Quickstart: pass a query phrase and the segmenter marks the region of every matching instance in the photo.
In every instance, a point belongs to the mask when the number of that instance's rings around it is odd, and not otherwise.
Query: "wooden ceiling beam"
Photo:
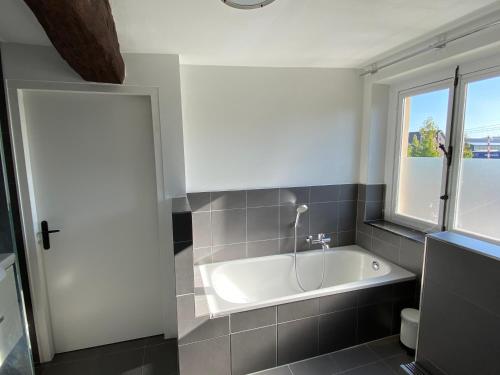
[[[123,83],[125,75],[125,66],[120,52],[118,40],[110,5],[108,0],[24,0],[41,24],[55,48],[74,70],[86,81],[109,83]]]

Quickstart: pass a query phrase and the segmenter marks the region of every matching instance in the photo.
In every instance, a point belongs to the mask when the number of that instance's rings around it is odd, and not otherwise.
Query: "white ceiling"
[[[256,66],[325,67],[359,67],[374,57],[441,27],[483,7],[498,2],[490,0],[296,0],[278,0],[262,9],[240,10],[228,7],[218,0],[111,0],[122,52],[172,53],[181,55],[181,63],[190,64]],[[0,40],[11,42],[46,45],[50,42],[22,0],[0,0]]]

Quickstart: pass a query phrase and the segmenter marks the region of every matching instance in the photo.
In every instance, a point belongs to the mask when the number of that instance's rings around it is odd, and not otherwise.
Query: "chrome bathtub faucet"
[[[311,235],[306,238],[306,242],[310,244],[321,244],[323,249],[329,249],[329,243],[331,242],[331,238],[326,236],[324,233],[320,233],[317,235],[317,239],[313,239],[313,236]]]

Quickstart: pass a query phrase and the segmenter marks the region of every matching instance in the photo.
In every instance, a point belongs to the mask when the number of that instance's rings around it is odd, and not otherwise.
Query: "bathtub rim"
[[[339,250],[360,252],[371,257],[375,260],[387,263],[391,268],[389,274],[375,278],[370,278],[365,280],[336,285],[331,287],[318,289],[277,298],[243,304],[229,309],[221,309],[214,312],[215,308],[211,310],[211,304],[207,296],[207,289],[212,286],[205,284],[206,275],[199,270],[204,269],[208,266],[232,263],[244,263],[250,260],[255,261],[263,258],[267,259],[286,256],[293,257],[293,253],[278,254],[266,256],[248,258],[198,265],[194,265],[195,275],[198,271],[203,282],[203,294],[195,293],[196,306],[195,307],[195,313],[196,317],[208,317],[212,319],[229,316],[232,314],[255,310],[306,300],[312,299],[364,289],[367,289],[387,285],[400,283],[417,279],[417,275],[399,266],[388,260],[362,248],[358,245],[349,245],[327,249],[327,251],[332,253]],[[322,252],[322,250],[309,250],[302,252],[305,255],[313,254]]]

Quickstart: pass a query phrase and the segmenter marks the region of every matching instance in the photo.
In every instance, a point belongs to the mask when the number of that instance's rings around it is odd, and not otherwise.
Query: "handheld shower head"
[[[308,210],[308,206],[306,205],[300,205],[297,209],[297,214],[301,214],[304,213]]]

